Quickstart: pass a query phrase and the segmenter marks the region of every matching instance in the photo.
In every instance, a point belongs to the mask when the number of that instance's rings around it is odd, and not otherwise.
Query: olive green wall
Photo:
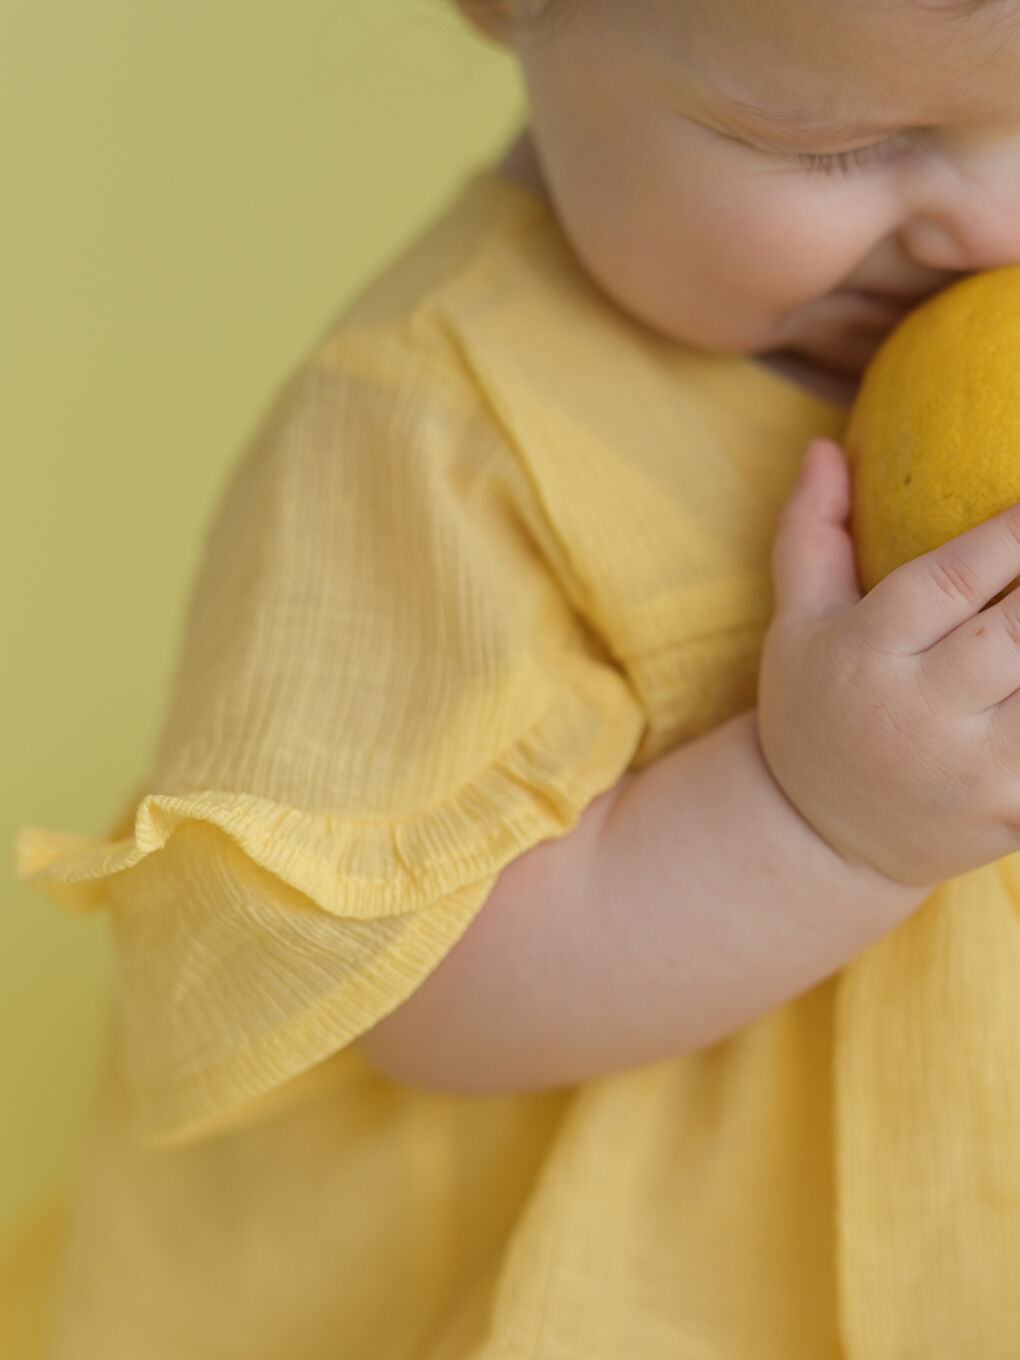
[[[445,0],[264,0],[212,5],[195,0],[139,5],[132,0],[7,5],[0,21],[0,148],[4,188],[0,227],[0,365],[3,647],[0,812],[7,870],[0,882],[0,1237],[71,1173],[105,1024],[115,961],[105,917],[75,918],[14,879],[13,839],[21,822],[101,835],[147,762],[168,694],[187,594],[205,526],[226,472],[285,372],[351,294],[438,210],[468,170],[497,156],[525,115],[524,89],[511,57],[473,33]]]

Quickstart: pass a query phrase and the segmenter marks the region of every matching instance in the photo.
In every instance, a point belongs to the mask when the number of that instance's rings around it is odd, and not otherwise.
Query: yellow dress
[[[70,912],[108,911],[119,965],[107,1058],[92,1110],[54,1295],[51,1360],[996,1360],[1020,1357],[1020,963],[1016,856],[941,886],[911,918],[836,975],[706,1051],[539,1093],[470,1097],[410,1089],[378,1075],[351,1043],[411,994],[466,930],[503,866],[537,842],[569,832],[588,803],[622,776],[755,704],[759,648],[772,611],[769,555],[776,523],[811,434],[841,435],[847,412],[746,358],[708,354],[660,336],[616,307],[583,272],[544,199],[486,168],[469,176],[434,222],[328,327],[282,384],[238,461],[208,532],[169,710],[151,769],[105,838],[21,827],[17,872]]]

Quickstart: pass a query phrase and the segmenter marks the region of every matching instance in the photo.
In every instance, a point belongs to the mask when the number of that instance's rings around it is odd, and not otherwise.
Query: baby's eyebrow
[[[765,124],[779,133],[787,134],[841,136],[860,136],[887,133],[904,126],[902,120],[884,121],[869,117],[849,118],[841,117],[830,109],[820,108],[790,109],[766,108],[754,102],[727,96],[727,102],[735,112]]]
[[[994,4],[1001,3],[1001,0],[908,0],[909,5],[920,10],[938,13],[944,13],[966,17],[983,10]]]

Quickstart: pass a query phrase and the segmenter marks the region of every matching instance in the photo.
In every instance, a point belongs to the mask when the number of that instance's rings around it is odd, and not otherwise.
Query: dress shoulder
[[[407,998],[453,947],[484,903],[502,867],[540,841],[568,833],[591,801],[621,778],[640,743],[647,717],[626,676],[589,625],[574,612],[534,529],[544,513],[508,441],[456,364],[397,336],[333,344],[293,374],[247,446],[216,510],[194,585],[169,710],[153,767],[109,835],[92,837],[28,826],[18,834],[18,876],[70,911],[109,910],[119,966],[117,1057],[131,1099],[135,1135],[148,1144],[187,1141],[354,1041]]]

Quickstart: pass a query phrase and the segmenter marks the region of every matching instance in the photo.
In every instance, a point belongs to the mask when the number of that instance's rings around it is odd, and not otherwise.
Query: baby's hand
[[[940,882],[1020,849],[1020,587],[983,613],[981,608],[1020,575],[1020,502],[889,574],[862,599],[849,529],[850,473],[843,452],[830,441],[817,441],[781,515],[771,557],[777,607],[764,642],[759,680],[758,721],[763,754],[776,780],[803,817],[848,863],[866,865],[903,884],[922,885]]]

